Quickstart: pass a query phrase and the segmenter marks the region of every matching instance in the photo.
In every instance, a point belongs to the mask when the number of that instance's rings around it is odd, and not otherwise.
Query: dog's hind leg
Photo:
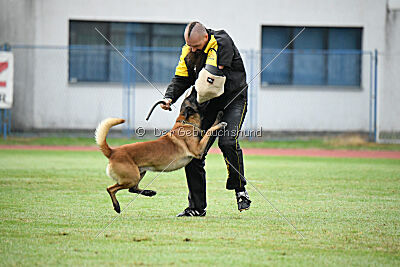
[[[143,190],[139,189],[137,185],[134,187],[129,188],[129,192],[139,194],[146,196],[151,197],[155,195],[156,195],[156,191],[150,190]],[[146,173],[146,171],[142,171],[140,174],[140,181],[143,178]]]
[[[131,188],[137,186],[140,180],[140,176],[139,169],[135,166],[130,166],[128,167],[124,164],[113,163],[112,166],[113,171],[118,180],[118,183],[114,185],[107,188],[107,190],[111,198],[114,208],[117,213],[120,213],[121,211],[119,203],[116,197],[116,194],[119,190]]]
[[[116,198],[115,194],[120,190],[125,188],[127,188],[118,184],[116,184],[107,188],[107,192],[108,192],[111,198],[113,204],[114,210],[118,213],[120,213],[120,206],[118,200]]]
[[[142,190],[136,187],[137,188],[131,188],[130,187],[129,192],[134,193],[140,194],[146,196],[151,197],[157,194],[157,192],[152,190]]]

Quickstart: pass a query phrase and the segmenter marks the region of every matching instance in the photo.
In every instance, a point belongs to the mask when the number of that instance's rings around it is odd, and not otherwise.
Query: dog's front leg
[[[217,126],[222,120],[224,114],[223,111],[219,111],[216,117],[216,119],[212,126],[213,128],[213,126]],[[214,139],[208,138],[208,141],[207,141],[205,146],[201,153],[202,154],[200,158],[202,158],[203,157],[204,151],[206,148],[211,146],[210,142],[214,142],[212,141],[216,139]],[[227,125],[222,126],[224,127]],[[210,137],[212,136],[210,135],[209,135]]]
[[[205,134],[202,138],[198,144],[196,148],[195,155],[196,158],[201,159],[203,156],[205,150],[212,135],[218,130],[227,126],[227,123],[225,122],[219,122],[219,123],[213,126],[207,130]]]

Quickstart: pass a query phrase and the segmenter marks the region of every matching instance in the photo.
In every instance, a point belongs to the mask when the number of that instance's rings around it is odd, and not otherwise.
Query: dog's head
[[[208,101],[201,104],[200,105],[197,101],[197,93],[195,89],[193,88],[191,92],[184,100],[181,106],[180,112],[180,116],[184,116],[184,120],[194,122],[198,124],[200,124],[200,123],[204,116],[205,110],[208,104]]]

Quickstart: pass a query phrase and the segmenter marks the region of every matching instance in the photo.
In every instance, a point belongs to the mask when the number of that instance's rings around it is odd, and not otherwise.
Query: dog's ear
[[[187,106],[187,108],[186,106],[184,112],[183,116],[184,115],[186,120],[192,115],[196,113],[196,111],[191,106]]]
[[[197,92],[194,87],[195,86],[193,86],[190,93],[187,98],[191,103],[196,102],[198,101],[196,101],[197,97]]]
[[[197,104],[196,99],[197,95],[196,91],[193,86],[191,90],[185,97],[184,101],[182,103],[180,111],[181,114],[186,112],[185,111],[186,107],[195,104]]]
[[[196,104],[198,105],[199,111],[201,113],[205,111],[210,101],[206,101],[200,104]],[[197,99],[196,102],[197,103]]]

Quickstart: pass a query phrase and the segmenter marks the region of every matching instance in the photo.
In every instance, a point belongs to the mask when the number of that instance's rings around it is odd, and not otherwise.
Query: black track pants
[[[228,177],[226,185],[226,189],[231,190],[243,187],[247,184],[244,178],[243,154],[238,141],[238,133],[242,126],[247,110],[247,97],[240,95],[224,110],[224,115],[222,120],[228,124],[226,128],[218,133],[218,145],[222,152],[227,165]],[[190,208],[205,209],[207,205],[206,198],[206,172],[204,168],[205,164],[205,157],[209,149],[216,138],[216,136],[210,138],[211,139],[204,155],[202,159],[193,159],[185,168],[185,170],[189,192],[188,199]],[[219,109],[217,104],[214,108],[208,108],[202,122],[202,129],[205,130],[211,127],[214,122]],[[227,162],[227,161],[234,166],[234,170]],[[243,176],[239,175],[237,169]]]

